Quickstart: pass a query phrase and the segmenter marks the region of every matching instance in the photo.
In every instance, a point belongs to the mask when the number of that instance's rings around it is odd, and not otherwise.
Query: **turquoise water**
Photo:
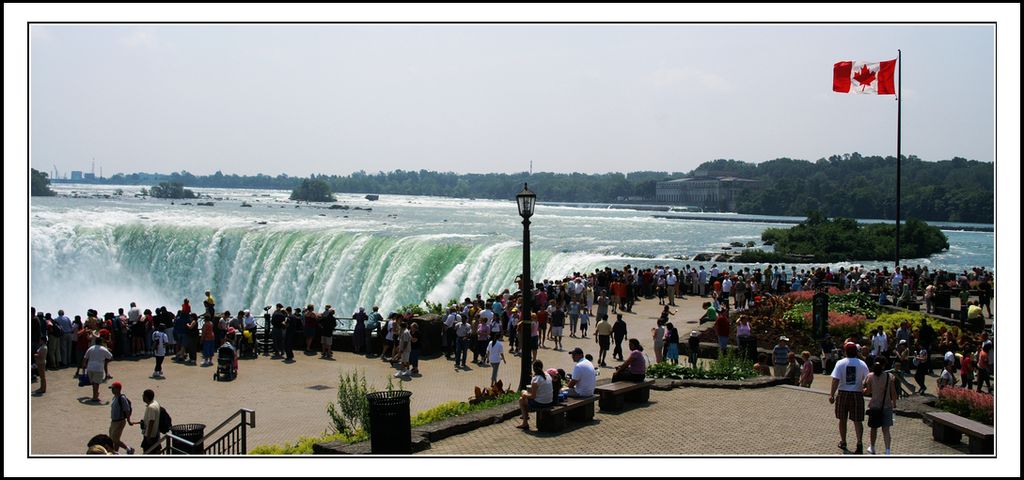
[[[333,305],[344,315],[361,306],[380,305],[384,311],[424,300],[441,301],[511,288],[521,268],[522,225],[514,202],[383,195],[374,203],[358,195],[340,195],[338,204],[373,210],[337,210],[289,201],[285,191],[233,189],[196,189],[213,198],[214,207],[184,205],[178,201],[133,198],[138,186],[56,185],[61,195],[79,194],[87,198],[32,198],[30,210],[30,293],[32,305],[49,312],[61,308],[78,314],[88,308],[111,310],[135,300],[143,307],[179,305],[185,296],[198,302],[204,290],[212,289],[221,309],[254,309],[275,303]],[[730,242],[759,241],[763,229],[784,224],[717,221],[654,219],[650,211],[545,206],[541,197],[531,226],[533,278],[551,278],[605,266],[670,264],[682,268],[696,253],[719,252]],[[907,260],[908,264],[958,270],[978,266],[994,269],[994,234],[989,232],[949,232],[950,250],[927,259]],[[92,195],[113,194],[118,187],[126,193],[126,197],[96,198]],[[853,262],[868,266],[892,265],[884,262]]]

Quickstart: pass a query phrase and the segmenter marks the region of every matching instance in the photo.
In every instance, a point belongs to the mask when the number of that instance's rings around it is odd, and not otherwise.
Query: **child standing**
[[[801,372],[799,380],[799,386],[809,389],[813,381],[813,366],[810,360],[810,353],[807,351],[803,351],[801,355],[803,359],[803,364],[801,367]]]
[[[575,338],[577,329],[577,323],[579,319],[579,315],[580,305],[575,299],[570,304],[569,312],[570,326],[570,337]]]
[[[696,368],[699,350],[699,332],[696,330],[691,331],[688,343],[689,361],[691,368]]]
[[[587,335],[589,323],[589,312],[581,307],[579,313],[580,330],[582,338],[587,338]]]

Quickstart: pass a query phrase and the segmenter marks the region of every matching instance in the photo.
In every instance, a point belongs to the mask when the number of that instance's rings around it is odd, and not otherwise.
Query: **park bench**
[[[923,415],[932,422],[932,434],[934,440],[945,443],[959,443],[963,433],[969,436],[970,454],[994,454],[994,427],[947,412],[927,412]]]
[[[600,386],[594,390],[600,395],[599,405],[602,411],[615,411],[624,409],[624,402],[627,401],[638,403],[649,401],[650,389],[654,384],[654,380],[647,380],[643,382],[620,381]]]
[[[577,398],[569,397],[564,401],[552,406],[543,409],[537,410],[537,427],[539,431],[550,432],[559,432],[565,428],[567,419],[575,421],[588,421],[593,419],[594,415],[594,404],[598,399],[597,395],[586,398]]]

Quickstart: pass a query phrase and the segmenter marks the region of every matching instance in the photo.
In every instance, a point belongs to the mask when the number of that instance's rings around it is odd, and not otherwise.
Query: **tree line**
[[[117,174],[96,183],[143,185],[170,182],[196,188],[246,188],[294,190],[305,180],[318,180],[327,184],[332,192],[418,195],[494,199],[512,199],[526,181],[541,201],[610,203],[636,201],[656,204],[656,184],[661,181],[684,177],[684,172],[645,171],[595,174],[538,172],[463,174],[423,170],[399,170],[369,174],[361,170],[345,176],[316,174],[305,177],[258,175],[252,176],[228,175],[218,171],[212,175],[198,176],[185,171],[168,174]],[[871,218],[895,218],[895,158],[852,153],[811,161],[782,158],[756,163],[733,160],[716,160],[705,163],[696,168],[760,181],[760,187],[741,194],[737,201],[737,213],[773,215],[802,216],[809,210],[818,210],[830,217]],[[992,223],[994,219],[994,163],[958,158],[935,162],[925,162],[912,155],[903,158],[901,216],[936,221]]]

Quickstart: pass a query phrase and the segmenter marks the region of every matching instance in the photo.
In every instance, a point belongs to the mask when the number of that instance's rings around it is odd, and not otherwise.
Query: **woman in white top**
[[[666,331],[664,325],[664,320],[660,319],[657,322],[657,327],[652,329],[654,347],[654,351],[656,358],[656,363],[661,363],[663,359],[662,353]]]
[[[534,376],[531,382],[530,390],[522,392],[519,403],[522,414],[521,416],[522,422],[517,428],[529,430],[529,411],[534,411],[551,406],[553,402],[553,390],[552,379],[544,370],[543,363],[539,360],[535,360],[532,365]]]
[[[487,354],[488,360],[492,368],[491,383],[492,387],[497,381],[498,372],[500,364],[505,362],[505,358],[503,352],[503,344],[500,335],[492,335],[492,339],[487,347]]]

